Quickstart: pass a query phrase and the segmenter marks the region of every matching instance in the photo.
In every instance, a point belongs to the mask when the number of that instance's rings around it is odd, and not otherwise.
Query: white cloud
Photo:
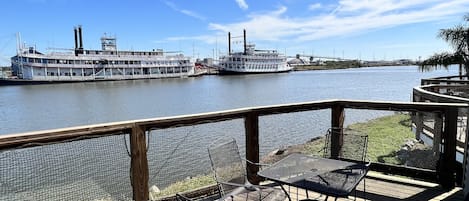
[[[165,4],[169,7],[175,11],[179,12],[183,14],[200,20],[206,20],[206,17],[203,16],[193,11],[178,8],[174,3],[167,1],[165,1]]]
[[[248,6],[246,2],[244,1],[246,0],[236,0],[236,1],[238,5],[241,9],[246,10],[248,9]]]
[[[180,11],[180,12],[188,16],[196,18],[201,20],[205,20],[206,18],[204,16],[200,15],[195,12],[189,10],[185,10],[183,9],[181,10]]]
[[[167,38],[171,40],[199,40],[214,44],[216,37],[225,39],[227,32],[238,33],[242,33],[243,28],[247,30],[249,39],[256,41],[293,41],[297,42],[306,41],[310,41],[333,37],[346,37],[376,30],[414,23],[443,21],[449,18],[459,18],[469,10],[469,2],[466,0],[415,0],[411,1],[403,0],[378,0],[374,1],[360,0],[340,0],[334,7],[336,8],[331,13],[305,17],[295,17],[293,13],[288,13],[287,7],[283,6],[268,12],[258,13],[250,13],[245,20],[231,23],[209,23],[208,28],[213,34],[198,36]],[[330,8],[331,5],[322,5],[320,6]]]
[[[315,4],[310,4],[308,7],[309,10],[315,10],[320,8],[323,6],[319,3],[313,3]]]
[[[256,40],[294,40],[307,41],[337,36],[345,36],[350,35],[407,24],[423,22],[439,21],[451,16],[460,16],[469,10],[469,2],[466,0],[457,0],[453,1],[441,0],[415,0],[411,1],[403,0],[378,0],[374,1],[366,0],[340,0],[336,6],[337,7],[331,14],[323,14],[318,16],[302,17],[292,17],[286,15],[287,7],[281,7],[271,12],[250,14],[245,21],[226,24],[214,23],[209,23],[209,29],[216,31],[225,33],[229,31],[233,31],[238,32],[243,29],[247,29],[251,39]]]

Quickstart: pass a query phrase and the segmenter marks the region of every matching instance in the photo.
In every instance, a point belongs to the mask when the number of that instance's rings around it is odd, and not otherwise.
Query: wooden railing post
[[[248,113],[245,118],[245,125],[246,155],[246,159],[250,161],[255,163],[259,163],[259,134],[258,115],[254,113]],[[259,169],[258,165],[249,164],[251,163],[246,163],[247,176],[249,181],[254,184],[259,184],[261,179],[257,176]]]
[[[414,118],[413,118],[416,128],[415,135],[415,139],[420,140],[421,140],[421,134],[423,130],[423,116],[422,112],[415,112]],[[420,102],[420,95],[416,96],[414,92],[413,98],[413,102]],[[423,82],[423,78],[422,81]],[[423,83],[421,84],[423,85]]]
[[[441,136],[443,128],[443,121],[442,114],[440,113],[436,113],[434,117],[434,124],[433,143],[433,147],[432,147],[434,154],[435,152],[435,157],[439,158],[441,141]]]
[[[149,176],[147,156],[147,148],[146,143],[145,128],[136,124],[135,124],[132,129],[130,137],[131,164],[131,183],[133,191],[133,200],[138,201],[145,201],[149,200],[149,191],[148,184]]]
[[[333,105],[331,109],[332,114],[331,117],[332,117],[331,122],[331,148],[330,152],[331,154],[331,158],[338,159],[339,157],[340,151],[343,144],[343,126],[345,114],[343,105]]]
[[[450,108],[445,111],[444,130],[442,134],[443,149],[443,153],[441,153],[437,173],[439,177],[440,183],[442,187],[447,189],[451,189],[455,187],[455,180],[456,166],[455,162],[456,158],[456,150],[457,128],[457,124],[458,108]]]
[[[416,128],[415,135],[415,139],[420,140],[421,140],[421,135],[423,131],[423,113],[421,112],[416,112],[415,115],[415,123],[414,121]]]

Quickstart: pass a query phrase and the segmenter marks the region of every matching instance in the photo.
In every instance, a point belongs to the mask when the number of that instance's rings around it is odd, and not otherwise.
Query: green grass
[[[372,162],[378,162],[394,164],[403,164],[397,157],[396,154],[407,139],[411,139],[415,138],[415,134],[411,130],[411,122],[410,115],[404,114],[397,114],[383,117],[369,121],[369,122],[350,125],[349,128],[362,132],[369,135],[368,150],[368,156]]]
[[[163,189],[158,193],[155,193],[151,196],[156,197],[161,197],[171,195],[173,195],[179,192],[182,192],[196,189],[202,187],[216,184],[216,183],[212,175],[200,175],[193,177],[190,179],[188,179],[174,183],[167,187]]]
[[[303,153],[311,155],[322,156],[323,154],[323,149],[325,145],[325,138],[323,137],[320,138],[307,143],[305,146],[305,149],[301,152]]]
[[[355,133],[366,134],[369,136],[368,148],[367,153],[369,159],[373,162],[377,162],[393,164],[402,164],[404,161],[400,161],[396,155],[406,140],[415,138],[415,136],[411,130],[411,120],[409,115],[405,114],[397,114],[379,118],[363,123],[358,123],[348,126],[348,129],[352,129]],[[321,149],[324,147],[324,138],[307,143],[303,152],[314,155],[322,155]]]

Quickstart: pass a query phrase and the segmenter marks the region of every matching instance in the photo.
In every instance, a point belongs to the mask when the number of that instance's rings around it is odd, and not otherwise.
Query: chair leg
[[[354,197],[354,201],[356,200],[357,196],[357,187],[356,189],[355,187],[354,192],[355,190],[354,195],[355,193]]]
[[[366,201],[366,196],[367,198],[366,193],[366,178],[363,179],[364,187],[364,191],[363,189],[364,195],[364,200]]]
[[[289,191],[287,192],[285,188],[284,189],[283,185],[280,185],[281,188],[285,193],[286,194],[289,201],[292,201],[290,195]],[[290,191],[290,186],[288,187],[289,189]]]

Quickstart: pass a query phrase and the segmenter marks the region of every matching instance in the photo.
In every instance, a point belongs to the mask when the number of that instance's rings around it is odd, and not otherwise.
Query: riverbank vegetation
[[[354,61],[327,61],[323,64],[325,65],[298,65],[293,68],[297,71],[310,70],[325,70],[340,69],[353,68],[357,68],[361,67],[360,62],[356,60],[352,60]]]
[[[358,60],[349,60],[345,61],[324,61],[324,63],[320,65],[307,64],[303,65],[295,65],[294,68],[295,71],[316,70],[326,70],[345,69],[351,68],[372,67],[388,66],[409,65],[413,65],[413,63],[407,63],[385,62],[361,62]]]
[[[346,130],[351,130],[356,134],[366,134],[369,136],[368,151],[368,156],[371,161],[399,165],[406,164],[406,160],[399,156],[400,149],[407,142],[415,138],[413,133],[411,130],[411,117],[407,114],[394,114],[396,115],[385,116],[362,123],[358,123],[348,126]],[[272,163],[292,153],[298,152],[315,155],[322,155],[322,150],[324,146],[324,137],[317,137],[303,144],[294,145],[274,151],[266,156],[262,160],[263,163]],[[212,175],[204,175],[177,182],[169,186],[158,193],[153,194],[156,197],[175,194],[177,192],[181,192],[205,186],[214,185],[215,183]]]

